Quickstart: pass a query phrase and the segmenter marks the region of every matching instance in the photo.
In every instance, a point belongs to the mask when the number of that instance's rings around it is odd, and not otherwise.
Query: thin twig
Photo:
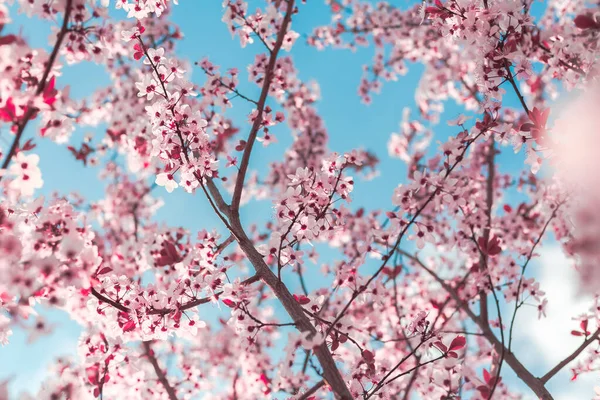
[[[35,94],[37,97],[44,91],[50,72],[58,55],[59,50],[68,31],[68,24],[72,8],[72,4],[73,0],[67,0],[65,7],[65,11],[62,25],[57,37],[57,40],[47,63],[41,79],[38,84]],[[37,110],[31,105],[27,110],[18,124],[18,128],[14,139],[10,149],[0,169],[6,169],[10,163],[18,148],[20,140],[29,121],[35,114]],[[3,178],[0,174],[0,180]]]
[[[325,386],[325,381],[321,380],[312,387],[300,397],[299,396],[298,400],[305,400],[307,399],[316,393],[323,387]]]
[[[394,245],[385,258],[383,262],[376,272],[368,279],[366,283],[357,289],[333,322],[332,327],[342,318],[351,305],[368,287],[384,269],[391,258],[398,248],[405,234],[415,221],[434,198],[441,190],[437,187],[434,191],[414,214],[408,223],[403,227],[396,240]],[[464,148],[460,156],[456,161],[446,172],[444,179],[447,179],[450,174],[464,158],[464,155],[472,143],[476,141],[485,131],[485,130],[466,143]],[[330,327],[325,336],[329,334],[332,328]]]

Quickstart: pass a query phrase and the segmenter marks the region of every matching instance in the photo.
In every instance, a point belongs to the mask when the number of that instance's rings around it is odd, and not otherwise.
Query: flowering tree
[[[600,369],[600,297],[569,325],[555,327],[580,338],[580,347],[542,376],[525,367],[512,347],[518,312],[533,306],[544,319],[549,300],[529,266],[545,243],[553,239],[570,258],[589,293],[599,290],[599,198],[594,181],[584,177],[596,167],[597,90],[600,9],[582,0],[548,2],[539,19],[530,16],[532,0],[436,0],[401,9],[390,3],[371,4],[366,0],[328,0],[332,24],[317,29],[304,39],[315,48],[374,46],[375,55],[358,88],[359,95],[367,104],[385,81],[397,80],[413,62],[425,66],[416,95],[418,117],[405,113],[399,133],[391,134],[388,153],[408,166],[385,210],[368,210],[349,204],[357,177],[372,177],[379,156],[356,148],[339,155],[328,150],[328,134],[317,110],[318,88],[300,80],[289,52],[301,35],[292,28],[306,1],[264,0],[254,9],[242,0],[224,0],[222,20],[243,46],[258,46],[261,52],[243,74],[233,67],[224,72],[206,58],[191,67],[174,55],[181,31],[168,19],[173,0],[21,0],[0,2],[0,127],[8,145],[2,148],[0,224],[0,343],[8,346],[14,326],[40,336],[49,330],[42,311],[47,306],[64,310],[83,327],[78,359],[58,361],[37,399],[195,399],[334,398],[343,399],[517,399],[532,395],[545,400],[554,398],[545,385],[562,369],[571,369],[573,376]],[[66,144],[63,153],[81,161],[81,168],[97,168],[107,184],[104,199],[93,202],[63,193],[45,199],[36,194],[44,183],[35,144],[44,139]],[[152,217],[161,204],[157,196],[176,190],[204,195],[221,224],[190,230],[156,223]],[[73,101],[61,81],[73,63],[94,62],[105,66],[113,83],[83,101]],[[30,47],[20,35],[1,33],[17,9],[29,16],[56,22],[51,53]],[[275,142],[272,126],[287,126],[294,141],[265,175],[251,172],[253,148]],[[449,98],[465,110],[452,124],[456,133],[433,144],[433,128]],[[239,214],[251,198],[272,202],[273,218],[262,226],[247,226]],[[583,92],[580,101],[549,120],[550,104],[566,91]],[[519,173],[500,172],[496,159],[512,151],[521,155]],[[235,102],[252,104],[247,124],[235,125],[227,112]],[[74,143],[73,130],[102,125],[103,136]],[[321,248],[335,249],[336,261],[330,265],[313,266]],[[256,98],[238,89],[239,78],[251,80],[260,92]],[[206,76],[201,85],[188,80],[190,67]],[[109,18],[107,6],[123,10],[123,19]],[[203,315],[218,312],[218,324],[207,324]],[[520,107],[504,104],[514,95]],[[33,126],[40,126],[29,138],[24,132]],[[308,277],[319,287],[308,291]],[[510,369],[517,379],[502,379]]]

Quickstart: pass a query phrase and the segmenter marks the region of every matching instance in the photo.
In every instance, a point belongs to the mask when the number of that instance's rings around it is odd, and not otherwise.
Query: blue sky
[[[407,177],[403,162],[387,157],[387,143],[391,133],[397,131],[405,107],[415,108],[414,93],[423,67],[411,64],[409,73],[398,81],[385,84],[381,94],[374,96],[370,107],[361,103],[357,90],[362,73],[362,65],[371,63],[373,48],[360,48],[355,52],[331,49],[319,51],[306,45],[302,38],[317,26],[329,23],[330,15],[323,0],[310,0],[293,19],[292,29],[302,34],[291,52],[301,80],[316,80],[321,88],[321,99],[317,105],[319,113],[323,117],[330,136],[329,150],[342,152],[357,148],[365,148],[376,153],[380,158],[379,177],[369,181],[357,179],[351,207],[390,209],[393,189]],[[247,81],[246,68],[262,49],[259,42],[241,49],[237,38],[233,39],[221,20],[222,12],[221,1],[183,1],[173,9],[172,18],[180,27],[185,37],[177,46],[177,54],[193,63],[207,57],[223,71],[236,66],[240,71],[240,91],[252,98],[258,98],[259,87]],[[12,392],[35,387],[54,357],[61,354],[74,354],[80,327],[61,312],[41,310],[57,327],[55,333],[29,345],[23,332],[16,330],[9,345],[0,349],[0,377],[13,376]],[[63,194],[75,191],[91,200],[102,198],[102,184],[98,179],[98,168],[84,168],[70,156],[65,148],[43,140],[37,140],[45,186],[39,193],[48,194],[55,190]],[[220,224],[201,194],[190,195],[181,190],[169,195],[160,188],[154,192],[167,202],[155,217],[174,226],[183,226],[193,231],[220,228]],[[81,98],[89,95],[99,87],[109,85],[109,80],[102,67],[89,63],[64,67],[64,75],[57,80],[58,86],[70,85],[72,97]],[[32,46],[49,48],[48,39],[50,25],[28,19],[15,13],[11,14],[15,22],[7,30],[22,33]],[[265,149],[258,145],[252,159],[252,167],[265,172],[269,161],[278,160],[291,141],[289,131],[283,126],[273,130],[279,142]],[[242,217],[246,223],[266,221],[272,214],[270,202],[252,202],[244,209]],[[243,99],[236,99],[230,115],[241,129],[241,136],[248,128],[246,117],[251,109]],[[520,169],[522,158],[506,155],[499,159],[500,169],[506,172]],[[440,121],[455,119],[461,111],[453,102],[448,102]],[[442,140],[457,130],[442,123],[435,127],[436,139]],[[544,372],[546,361],[532,357],[529,362]],[[508,88],[505,104],[517,107],[518,103]],[[191,75],[195,82],[202,82],[203,72],[195,67]],[[563,386],[568,378],[560,374],[550,386]],[[25,138],[34,136],[37,124],[30,124]],[[86,129],[77,131],[74,137],[75,143],[83,134],[95,131]],[[326,251],[322,260],[332,259],[336,254]],[[400,1],[394,3],[404,8],[410,2]],[[114,15],[122,17],[120,12],[110,11]],[[0,140],[7,140],[6,134],[2,133]],[[537,318],[534,312],[529,318]],[[504,153],[513,153],[509,148]]]

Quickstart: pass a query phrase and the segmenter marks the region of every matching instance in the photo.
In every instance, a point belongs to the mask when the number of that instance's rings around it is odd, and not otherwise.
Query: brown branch
[[[160,367],[152,349],[150,340],[142,342],[144,349],[144,353],[152,365],[155,372],[159,381],[162,385],[167,393],[170,400],[178,400],[175,389],[171,386],[168,380],[164,371]]]
[[[540,378],[541,382],[545,383],[551,379],[555,375],[563,368],[571,362],[592,343],[598,339],[600,335],[600,327],[588,338],[571,354],[558,364],[542,377]]]
[[[300,397],[299,396],[298,400],[306,400],[316,393],[323,387],[325,386],[325,381],[321,380],[312,387]]]
[[[214,292],[216,293],[212,296],[196,299],[183,304],[177,308],[169,308],[153,309],[148,312],[148,315],[165,315],[174,312],[178,310],[183,311],[190,309],[209,302],[214,298],[223,293],[221,292]],[[95,289],[91,287],[91,294],[100,301],[108,304],[117,309],[126,313],[130,313],[132,311],[120,303],[105,296],[100,293]],[[255,275],[243,281],[241,284],[248,285],[258,281],[259,277]]]
[[[299,331],[304,332],[309,332],[312,337],[316,334],[316,330],[286,286],[280,282],[267,265],[261,255],[247,236],[241,224],[239,213],[239,205],[245,177],[253,144],[262,121],[262,116],[273,75],[278,52],[282,46],[284,37],[290,22],[294,6],[294,0],[288,0],[288,8],[283,20],[280,30],[265,73],[265,80],[259,101],[258,113],[248,138],[241,165],[236,181],[231,207],[226,205],[215,185],[208,178],[205,185],[201,176],[195,174],[206,196],[215,212],[238,242],[240,247],[256,270],[256,277],[261,279],[265,284],[271,288],[290,316]],[[334,361],[325,341],[314,350],[323,370],[323,375],[334,392],[342,400],[351,400],[352,396]],[[165,97],[168,101],[168,94],[156,67],[148,55],[142,40],[138,37],[141,46],[152,67],[158,75]],[[189,158],[178,124],[176,124],[177,133],[181,142],[185,157],[189,164]],[[169,107],[174,117],[175,117],[173,107]],[[191,303],[205,300],[199,299]]]
[[[215,256],[218,255],[226,249],[229,245],[235,241],[235,237],[233,235],[229,235],[227,239],[225,241],[218,245],[214,253]]]
[[[433,363],[442,359],[446,358],[448,356],[445,354],[443,355],[425,362],[417,365],[410,369],[395,376],[385,383],[385,385],[391,383],[399,378],[408,374],[426,365]]]
[[[91,294],[95,297],[101,302],[107,303],[108,304],[119,310],[128,313],[131,311],[128,308],[124,306],[120,303],[109,298],[103,295],[97,291],[92,286],[91,290]]]
[[[492,135],[490,142],[486,161],[487,163],[488,173],[486,181],[486,207],[485,211],[486,215],[486,226],[484,227],[483,236],[484,243],[488,243],[490,237],[491,227],[491,212],[493,205],[495,169],[495,152],[494,139]],[[480,316],[485,321],[489,321],[487,298],[487,294],[483,288],[480,292]],[[479,270],[484,273],[489,275],[487,267],[488,256],[480,251],[480,261]]]
[[[416,355],[416,351],[420,348],[419,347],[425,343],[425,340],[421,340],[421,342],[414,348],[412,350],[409,354],[404,357],[392,368],[388,372],[375,386],[370,393],[367,394],[366,399],[370,398],[378,391],[387,384],[386,380],[400,367],[410,358],[414,355]],[[420,368],[418,361],[417,364]],[[389,381],[390,383],[393,379]]]
[[[273,79],[275,66],[279,52],[283,44],[284,38],[291,20],[294,7],[294,0],[288,0],[288,7],[278,34],[276,42],[271,52],[268,65],[266,67],[264,80],[257,107],[257,114],[248,137],[240,165],[233,194],[231,207],[233,212],[238,213],[239,206],[243,189],[245,178],[249,164],[251,154],[257,135],[259,129],[263,120],[263,114],[270,87]]]
[[[486,183],[486,224],[483,234],[484,243],[488,244],[490,236],[492,221],[492,211],[494,196],[495,164],[495,144],[494,137],[491,135],[486,160],[488,172]],[[495,303],[500,327],[501,344],[502,345],[496,378],[488,396],[488,400],[491,400],[500,380],[502,366],[505,356],[506,351],[504,330],[499,301],[490,275],[488,263],[489,259],[488,255],[483,253],[477,241],[474,237],[475,244],[479,250],[480,254],[480,270],[486,274]],[[480,317],[489,327],[489,320],[487,298],[487,293],[483,290],[480,297]]]
[[[225,225],[232,235],[236,235],[235,234],[227,218],[230,218],[228,212],[225,212],[229,209],[220,196],[220,194],[217,189],[217,192],[219,197],[215,197],[216,203],[213,199],[207,190],[206,186],[203,182],[202,177],[195,172],[194,175],[198,181],[205,195],[216,214],[219,218]],[[212,182],[210,179],[206,182]],[[221,199],[222,204],[218,201]],[[225,211],[220,211],[224,209]]]
[[[241,249],[242,249],[255,269],[257,274],[261,279],[274,293],[294,322],[297,329],[302,332],[309,332],[312,337],[317,333],[309,318],[305,315],[304,310],[301,306],[295,299],[283,282],[273,273],[264,260],[263,255],[259,253],[244,231],[238,216],[233,215],[232,226]],[[343,400],[351,400],[352,396],[334,361],[325,341],[313,350],[323,369],[323,375],[325,379],[339,398]]]
[[[245,178],[254,142],[261,124],[264,110],[270,87],[274,74],[275,64],[291,19],[294,8],[294,0],[287,0],[288,7],[281,26],[265,72],[265,78],[258,103],[257,114],[247,140],[232,198],[231,206],[228,206],[222,198],[217,188],[207,179],[208,192],[202,184],[206,196],[219,216],[224,213],[229,218],[229,222],[221,218],[234,236],[243,252],[254,267],[257,275],[274,293],[294,322],[297,329],[302,332],[308,332],[312,337],[317,333],[309,318],[304,314],[303,309],[287,288],[270,269],[259,252],[246,234],[240,221],[239,208]],[[325,342],[313,350],[323,369],[323,376],[337,396],[344,400],[351,400],[352,396]]]
[[[212,178],[207,178],[205,184],[213,199],[218,210],[223,214],[228,217],[230,217],[231,211],[230,207],[225,201],[219,191],[214,182]]]
[[[504,352],[504,357],[505,361],[512,369],[519,378],[536,394],[540,400],[553,400],[552,396],[541,380],[533,375],[517,358],[510,350],[508,350],[496,336],[488,324],[484,321],[472,311],[466,302],[462,300],[456,291],[451,286],[432,270],[425,265],[420,259],[409,253],[402,250],[398,250],[405,256],[413,260],[419,265],[441,285],[444,290],[456,301],[458,305],[480,329],[485,337],[495,349],[498,354]]]
[[[38,84],[35,94],[37,97],[44,91],[50,71],[51,71],[63,41],[68,31],[68,24],[72,8],[72,4],[73,0],[67,0],[62,26],[58,34],[56,43],[48,60],[43,73],[42,78]],[[30,106],[22,118],[18,125],[18,129],[10,149],[0,169],[6,169],[10,163],[18,148],[20,140],[29,121],[34,115],[36,113],[36,109],[32,106]],[[2,178],[0,175],[0,181]]]

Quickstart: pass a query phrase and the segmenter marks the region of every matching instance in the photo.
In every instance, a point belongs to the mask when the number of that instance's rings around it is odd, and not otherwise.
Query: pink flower
[[[143,62],[144,64],[157,66],[163,63],[166,59],[164,56],[165,51],[164,48],[152,49],[154,48],[149,48],[148,50],[147,48],[148,57]]]
[[[424,311],[419,311],[407,327],[407,335],[420,334],[424,333],[428,329],[429,323],[426,318],[429,314]]]
[[[285,34],[282,45],[282,48],[287,51],[290,51],[297,38],[300,36],[297,32],[290,30]]]
[[[547,317],[546,311],[547,309],[548,300],[547,299],[543,299],[543,301],[537,306],[538,312],[538,318],[540,319],[543,317]]]
[[[160,186],[164,186],[167,191],[167,192],[172,193],[174,189],[178,187],[179,186],[175,180],[174,179],[173,175],[169,173],[159,173],[156,178],[155,183]]]
[[[60,249],[61,253],[65,258],[69,259],[73,259],[79,255],[83,249],[84,245],[84,242],[76,232],[73,232],[68,235],[64,237],[61,242]]]
[[[136,82],[135,84],[138,89],[137,97],[142,97],[146,96],[147,100],[151,100],[157,92],[158,88],[158,84],[154,79],[149,76],[145,76],[142,82]]]
[[[11,181],[10,186],[24,196],[30,196],[34,194],[35,189],[40,189],[43,185],[43,181],[41,175],[41,171],[38,166],[39,158],[36,154],[25,155],[24,152],[18,152],[10,166],[9,171],[15,178]]]

